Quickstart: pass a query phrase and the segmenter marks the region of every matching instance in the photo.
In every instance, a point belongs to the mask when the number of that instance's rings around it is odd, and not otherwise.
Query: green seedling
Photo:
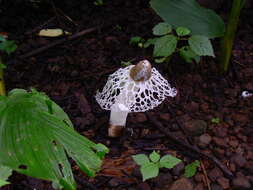
[[[140,166],[140,170],[144,181],[151,178],[157,177],[159,174],[159,169],[162,168],[166,168],[170,169],[174,167],[181,162],[181,160],[171,155],[166,155],[162,157],[156,152],[154,151],[148,156],[144,154],[139,154],[132,156],[135,162]]]
[[[130,45],[136,45],[141,48],[145,47],[144,46],[144,44],[145,40],[141,37],[139,36],[135,36],[131,38],[129,42]]]
[[[7,53],[8,55],[12,53],[17,49],[17,45],[16,45],[15,41],[11,40],[8,40],[1,35],[0,36],[0,50]]]
[[[201,35],[191,35],[191,31],[187,28],[183,27],[178,27],[173,29],[171,25],[165,22],[163,22],[156,25],[153,29],[153,34],[157,37],[149,39],[145,42],[143,47],[146,48],[150,46],[150,45],[154,45],[153,54],[153,58],[154,56],[156,62],[159,63],[168,61],[170,57],[173,53],[178,52],[181,57],[187,62],[191,63],[192,62],[200,62],[200,56],[214,56],[212,45],[208,37]],[[185,46],[178,47],[178,41],[186,41],[189,43],[183,45]],[[141,38],[138,39],[141,40]]]
[[[193,162],[192,163],[185,166],[184,176],[188,178],[192,177],[196,174],[198,166],[199,168],[200,166],[200,162],[197,160]]]
[[[219,124],[220,123],[220,119],[217,117],[215,117],[211,119],[211,123],[215,124]]]
[[[95,0],[94,3],[94,5],[99,6],[103,6],[104,5],[104,1],[102,0]]]

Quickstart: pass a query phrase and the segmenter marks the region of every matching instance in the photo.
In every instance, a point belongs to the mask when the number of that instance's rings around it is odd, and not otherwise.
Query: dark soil
[[[76,166],[72,166],[79,189],[96,189],[103,190],[107,189],[172,190],[178,189],[185,190],[207,190],[209,185],[211,190],[253,189],[253,96],[248,98],[242,98],[241,93],[245,90],[253,90],[253,42],[252,3],[248,3],[246,7],[242,12],[242,16],[234,46],[231,69],[226,76],[219,75],[217,59],[203,58],[199,65],[185,63],[175,55],[168,64],[153,64],[170,83],[177,88],[179,93],[174,99],[169,98],[157,108],[146,113],[130,113],[127,122],[127,127],[123,136],[114,140],[107,136],[107,128],[109,112],[101,109],[94,99],[97,90],[102,88],[106,82],[108,76],[122,66],[121,62],[130,60],[135,64],[144,58],[152,61],[152,49],[144,49],[129,45],[129,39],[134,36],[141,36],[145,38],[151,37],[152,27],[161,20],[152,10],[146,0],[127,1],[121,0],[104,1],[104,6],[95,6],[92,1],[79,1],[55,0],[54,4],[58,11],[57,15],[51,3],[43,2],[38,4],[20,0],[14,1],[0,0],[0,32],[8,32],[9,38],[17,41],[18,49],[15,53],[5,59],[8,67],[5,74],[6,83],[8,90],[15,88],[29,89],[32,87],[44,92],[49,96],[68,113],[77,131],[95,142],[103,143],[110,148],[110,152],[106,157],[102,169],[95,178],[88,178]],[[138,166],[134,162],[130,156],[140,153],[148,154],[154,150],[160,151],[160,155],[171,154],[180,158],[185,162],[172,169],[162,169],[159,176],[146,182],[142,182]],[[191,146],[195,146],[202,152],[208,153],[214,156],[232,172],[234,177],[230,178],[215,164],[209,160],[201,158],[202,166],[194,177],[187,179],[182,178],[184,166],[201,157],[190,150],[172,141],[156,127],[157,123],[162,125],[175,137]],[[24,57],[27,53],[52,43],[60,38],[44,38],[37,36],[37,32],[42,28],[62,28],[75,34],[85,29],[96,27],[101,28],[88,34],[72,40],[66,40],[65,42],[32,56]],[[40,180],[14,173],[10,179],[11,184],[0,189],[7,190],[47,190],[52,189],[50,182]],[[227,18],[229,8],[223,6],[224,1],[215,1],[217,10],[223,17]],[[219,53],[219,41],[214,41],[217,56]],[[220,122],[216,124],[210,121],[214,118],[219,118]],[[70,17],[73,21],[68,20],[63,15]],[[183,186],[176,187],[176,182]]]

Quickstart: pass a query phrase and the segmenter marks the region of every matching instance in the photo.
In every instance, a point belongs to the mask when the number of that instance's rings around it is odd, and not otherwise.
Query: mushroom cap
[[[167,80],[163,78],[159,72],[153,67],[151,72],[152,72],[151,76],[148,80],[136,82],[130,76],[130,71],[135,65],[131,65],[124,68],[121,68],[109,76],[108,80],[102,91],[97,93],[95,97],[102,109],[111,110],[111,108],[115,103],[119,103],[125,105],[129,110],[129,112],[144,112],[148,110],[152,109],[162,103],[165,98],[169,96],[173,97],[177,95],[177,90],[171,87]]]

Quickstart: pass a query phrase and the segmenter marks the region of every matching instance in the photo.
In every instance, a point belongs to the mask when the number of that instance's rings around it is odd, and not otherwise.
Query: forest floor
[[[97,143],[102,143],[110,148],[110,152],[106,156],[102,169],[95,178],[88,178],[74,165],[73,170],[79,189],[83,190],[90,189],[106,190],[112,189],[141,190],[216,190],[253,189],[253,96],[246,98],[241,97],[242,92],[246,90],[253,91],[253,24],[248,14],[252,7],[242,11],[242,16],[234,46],[231,69],[226,76],[219,75],[217,59],[209,58],[203,58],[198,65],[186,63],[176,56],[171,59],[170,63],[158,64],[153,64],[172,86],[177,88],[179,94],[174,98],[168,98],[159,106],[145,113],[130,113],[127,122],[126,128],[122,137],[114,139],[107,137],[107,129],[109,117],[109,112],[100,108],[94,97],[97,91],[103,88],[109,75],[121,67],[123,61],[130,61],[135,64],[142,59],[147,59],[153,62],[152,49],[143,49],[129,44],[130,37],[140,36],[146,39],[152,36],[152,27],[162,20],[152,11],[147,0],[126,1],[120,0],[105,1],[103,6],[95,6],[92,1],[59,1],[55,0],[55,10],[52,5],[45,3],[33,4],[29,1],[2,1],[0,9],[0,32],[8,32],[9,38],[16,41],[18,45],[17,52],[6,58],[7,68],[5,74],[7,89],[22,88],[27,89],[34,88],[45,93],[64,109],[70,117],[77,131]],[[171,154],[184,161],[172,169],[162,169],[158,177],[142,183],[142,178],[138,168],[131,156],[140,153],[150,154],[154,149],[162,155]],[[10,179],[11,184],[0,189],[5,190],[47,190],[52,189],[50,182],[36,179],[15,173]],[[79,32],[94,27],[99,27],[88,33],[71,40],[64,37],[52,38],[38,37],[37,32],[43,28],[62,28],[75,34]],[[195,160],[201,160],[201,166],[193,178],[183,178],[184,167]],[[226,174],[217,164],[186,147],[184,143],[216,158],[232,173],[233,177]],[[158,127],[162,125],[173,136],[177,138],[182,144],[175,143]],[[61,39],[65,42],[38,52],[33,52],[42,47],[46,47]],[[217,10],[223,17],[227,17],[229,9],[217,6]],[[213,45],[218,56],[219,40],[214,40]],[[211,122],[215,118],[217,122]]]

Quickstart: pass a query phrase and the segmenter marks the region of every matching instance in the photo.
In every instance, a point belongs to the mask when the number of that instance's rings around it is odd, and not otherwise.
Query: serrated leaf
[[[177,35],[180,36],[185,36],[190,34],[191,32],[188,28],[184,27],[177,27],[176,30]]]
[[[166,155],[161,158],[159,163],[160,167],[164,167],[170,169],[172,168],[181,162],[182,162],[181,160],[171,155]]]
[[[15,41],[11,40],[6,40],[0,43],[0,50],[1,50],[7,53],[8,54],[9,54],[13,52],[17,49],[17,44],[16,46]]]
[[[195,53],[193,52],[189,46],[185,46],[181,48],[180,47],[179,53],[180,55],[186,62],[191,63],[195,60],[198,64],[200,61],[200,56],[199,56]]]
[[[6,166],[23,174],[34,177],[52,181],[60,185],[64,188],[70,190],[74,190],[76,186],[68,159],[68,156],[75,160],[80,169],[85,172],[88,176],[94,176],[96,171],[98,171],[102,163],[101,159],[96,154],[93,150],[96,148],[96,144],[77,133],[73,128],[72,124],[67,115],[62,109],[45,95],[34,90],[32,92],[28,92],[22,89],[13,89],[8,95],[8,97],[0,98],[0,164]],[[51,105],[47,103],[51,100]]]
[[[215,57],[212,45],[209,39],[205,36],[197,35],[192,35],[188,40],[189,44],[191,48],[197,55],[202,56],[211,56]]]
[[[12,169],[11,169],[8,167],[0,165],[0,187],[6,185],[10,183],[6,181],[12,173]]]
[[[188,178],[189,178],[195,175],[198,167],[200,166],[200,162],[197,160],[193,162],[192,163],[187,165],[185,168],[184,176]]]
[[[220,16],[213,11],[200,6],[196,0],[151,0],[150,5],[162,19],[166,22],[174,26],[174,27],[178,27],[182,26],[190,29],[193,35],[202,35],[206,36],[210,38],[220,37],[224,35],[225,29],[225,25],[223,21]]]
[[[176,49],[177,45],[177,38],[175,36],[171,35],[166,35],[157,39],[155,42],[154,52],[153,53],[154,57],[167,57],[171,55]]]
[[[132,156],[132,157],[137,164],[139,165],[143,165],[150,162],[148,158],[145,154],[139,154]]]
[[[153,34],[156,35],[160,36],[163,35],[170,33],[171,33],[172,29],[172,26],[169,24],[165,22],[161,22],[163,23],[158,23],[153,29]]]
[[[160,158],[160,155],[155,151],[153,151],[149,156],[150,160],[153,162],[158,162]]]
[[[148,39],[144,44],[144,48],[146,48],[150,46],[150,45],[154,45],[156,41],[158,38],[151,38],[153,39]]]
[[[143,165],[142,164],[140,170],[141,172],[143,177],[143,181],[144,181],[151,178],[157,177],[159,173],[159,167],[157,163],[154,163],[150,162],[148,163],[147,163]]]

